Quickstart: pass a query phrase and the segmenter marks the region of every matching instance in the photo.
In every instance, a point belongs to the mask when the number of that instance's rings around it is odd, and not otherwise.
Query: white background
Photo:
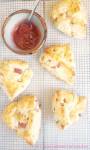
[[[89,119],[90,113],[90,109],[89,111],[90,105],[90,59],[89,40],[90,42],[89,29],[86,39],[82,40],[81,40],[70,38],[62,34],[54,28],[49,18],[49,13],[52,5],[55,0],[44,0],[44,3],[42,0],[37,10],[43,17],[45,17],[48,29],[48,35],[47,40],[45,46],[58,43],[70,43],[73,51],[76,64],[76,80],[74,85],[73,86],[69,86],[62,82],[58,81],[40,66],[39,61],[40,54],[42,53],[44,48],[41,49],[37,55],[33,55],[24,56],[18,55],[14,53],[7,49],[7,48],[4,44],[2,39],[0,36],[0,59],[9,59],[16,58],[26,60],[30,62],[30,65],[34,73],[32,80],[30,85],[23,94],[29,93],[37,96],[39,101],[42,105],[42,121],[40,134],[39,139],[36,145],[32,146],[28,145],[11,130],[7,128],[7,127],[1,120],[0,125],[0,150],[55,150],[75,150],[73,149],[80,150],[89,150],[90,148],[90,126],[89,128],[90,123]],[[57,88],[63,88],[72,90],[78,94],[81,95],[87,96],[87,106],[86,111],[82,116],[79,121],[64,131],[59,130],[55,125],[51,111],[51,104],[52,96]],[[16,10],[23,9],[21,8],[27,9],[31,9],[33,5],[33,2],[29,1],[22,0],[0,0],[0,29],[1,29],[3,21],[8,15]],[[9,102],[9,101],[2,89],[0,89],[0,109],[1,113],[4,108]],[[85,1],[85,3],[88,11],[90,7],[90,2],[89,0]],[[88,21],[90,17],[89,15],[89,11],[88,12]],[[89,28],[89,23],[88,25],[88,30]]]

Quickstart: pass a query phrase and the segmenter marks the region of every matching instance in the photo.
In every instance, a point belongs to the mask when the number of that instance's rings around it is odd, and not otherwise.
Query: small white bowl
[[[39,14],[35,12],[32,18],[32,22],[37,26],[41,33],[41,37],[40,41],[36,47],[34,49],[30,50],[22,50],[16,46],[15,42],[14,44],[12,33],[15,27],[18,23],[23,21],[23,20],[27,19],[28,15],[30,15],[31,11],[32,10],[26,10],[22,9],[24,10],[19,10],[13,13],[7,17],[3,25],[2,30],[2,35],[5,45],[12,51],[19,54],[32,54],[37,52],[43,45],[46,40],[47,34],[47,29],[46,24],[44,18],[42,18]]]

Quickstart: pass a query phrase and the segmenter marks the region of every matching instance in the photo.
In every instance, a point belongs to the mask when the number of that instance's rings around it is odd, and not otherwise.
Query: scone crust
[[[38,105],[38,103],[36,97],[34,96],[24,95],[26,96],[22,96],[19,100],[12,102],[7,106],[6,107],[3,112],[2,116],[4,121],[8,126],[9,127],[17,132],[17,134],[23,138],[27,143],[31,144],[35,144],[38,138],[39,134],[41,118],[41,111]]]
[[[74,123],[74,122],[78,120],[81,115],[85,110],[86,106],[86,97],[84,96],[78,96],[72,92],[62,89],[58,90],[57,90],[54,95],[52,101],[52,111],[53,111],[56,123],[59,128],[63,129]]]
[[[11,100],[15,98],[22,90],[23,92],[24,87],[26,87],[31,79],[31,78],[33,74],[31,70],[29,68],[29,63],[21,60],[7,60],[3,61],[0,61],[0,79],[1,87],[2,85],[5,90],[7,94]],[[16,71],[18,72],[15,72]]]
[[[51,13],[51,19],[53,22],[56,28],[60,30],[62,32],[68,35],[68,36],[72,36],[73,37],[82,39],[83,38],[86,36],[87,26],[87,14],[85,9],[83,5],[81,0],[59,0],[53,7]]]
[[[44,52],[41,56],[40,58],[40,62],[43,68],[44,67],[46,69],[53,75],[60,80],[66,81],[65,82],[70,84],[74,83],[75,73],[75,66],[74,61],[73,54],[72,52],[69,44],[58,44],[56,45],[52,45],[46,48]]]

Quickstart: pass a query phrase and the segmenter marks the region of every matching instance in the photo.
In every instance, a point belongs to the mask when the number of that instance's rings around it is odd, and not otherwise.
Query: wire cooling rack
[[[39,100],[42,105],[42,122],[40,134],[38,142],[33,146],[28,145],[11,130],[7,128],[5,124],[1,121],[0,126],[0,150],[55,150],[89,150],[90,148],[90,126],[89,128],[90,123],[89,119],[90,115],[90,64],[90,54],[89,45],[90,37],[89,24],[88,27],[88,33],[86,39],[82,40],[81,40],[70,38],[62,34],[61,34],[55,29],[50,21],[48,13],[50,10],[55,0],[42,0],[39,5],[37,12],[39,12],[46,20],[47,25],[48,29],[48,35],[47,39],[46,44],[45,46],[58,43],[70,43],[74,54],[76,65],[76,73],[77,71],[76,81],[74,85],[73,86],[69,86],[63,83],[58,81],[47,72],[42,69],[39,64],[39,57],[43,50],[43,47],[37,55],[27,56],[21,56],[14,53],[7,49],[2,40],[1,35],[0,38],[0,59],[9,59],[16,58],[25,60],[29,61],[32,69],[34,73],[34,76],[29,87],[25,90],[25,94],[28,93],[32,94],[37,96]],[[60,131],[56,126],[53,119],[51,111],[51,98],[54,92],[57,88],[63,88],[72,90],[78,94],[87,96],[87,107],[86,111],[77,123],[76,123],[64,131]],[[4,19],[11,13],[17,10],[22,9],[32,9],[33,3],[33,1],[29,0],[0,0],[0,29],[1,29]],[[0,90],[0,110],[1,112],[4,108],[9,102],[1,88]],[[90,5],[90,1],[86,0],[85,3],[87,9],[89,12]],[[90,19],[90,15],[88,11],[88,20]]]

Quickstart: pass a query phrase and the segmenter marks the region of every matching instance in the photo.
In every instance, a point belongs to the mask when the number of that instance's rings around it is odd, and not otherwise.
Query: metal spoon
[[[30,22],[36,9],[40,1],[41,0],[35,0],[34,6],[33,10],[32,10],[30,15],[28,17],[28,21]]]

